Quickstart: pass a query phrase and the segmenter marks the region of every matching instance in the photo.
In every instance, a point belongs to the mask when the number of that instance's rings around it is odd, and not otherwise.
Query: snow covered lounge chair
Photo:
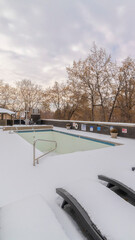
[[[135,192],[134,190],[130,188],[126,185],[119,181],[115,179],[107,177],[103,175],[98,175],[98,179],[108,182],[107,187],[110,188],[114,187],[115,186],[117,187],[128,195],[134,200],[135,200]]]
[[[65,190],[61,188],[57,188],[56,190],[57,194],[59,194],[64,200],[61,207],[64,209],[65,205],[69,204],[75,212],[77,216],[80,220],[84,229],[86,230],[89,235],[93,237],[94,240],[104,240],[107,238],[104,238],[100,232],[91,220],[87,213],[74,197],[68,192]]]
[[[66,206],[71,208],[75,212],[75,216],[76,216],[79,222],[81,222],[83,228],[88,234],[89,239],[100,240],[135,240],[135,207],[131,205],[116,194],[112,191],[111,191],[99,182],[93,182],[88,179],[81,180],[73,183],[65,187],[65,189],[61,188],[57,188],[56,191],[64,200],[61,207],[66,209]]]

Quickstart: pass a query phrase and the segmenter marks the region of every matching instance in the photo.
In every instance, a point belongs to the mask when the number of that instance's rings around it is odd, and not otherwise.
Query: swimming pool
[[[74,152],[91,150],[109,147],[110,146],[115,146],[115,144],[108,142],[104,142],[99,140],[93,139],[78,135],[66,133],[64,132],[53,130],[37,130],[35,131],[18,131],[17,133],[27,141],[32,144],[33,144],[33,141],[37,139],[41,139],[55,141],[57,142],[57,147],[55,151],[56,154],[65,154]],[[38,141],[36,144],[36,148],[40,150],[40,151],[44,153],[50,151],[53,147],[54,149],[54,143],[52,142],[48,142]]]

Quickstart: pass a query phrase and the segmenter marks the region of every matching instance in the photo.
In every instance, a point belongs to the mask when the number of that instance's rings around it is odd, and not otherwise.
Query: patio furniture
[[[63,202],[62,202],[61,206],[76,222],[80,228],[87,239],[94,240],[114,240],[112,239],[118,240],[120,239],[125,240],[129,239],[134,240],[135,232],[134,221],[135,223],[135,210],[134,206],[130,204],[114,192],[109,190],[107,187],[99,182],[93,181],[89,179],[80,179],[79,181],[71,183],[65,187],[56,189],[57,194],[63,198]]]
[[[79,203],[69,192],[62,188],[57,188],[56,191],[56,193],[60,195],[64,200],[61,207],[61,208],[65,209],[63,208],[68,204],[70,204],[71,207],[75,212],[77,216],[81,222],[82,225],[85,230],[89,235],[93,237],[94,240],[103,240],[107,239],[103,237],[101,233],[96,226],[92,221],[87,213],[84,209]]]
[[[106,182],[108,182],[107,187],[110,188],[114,187],[115,186],[117,187],[121,190],[127,194],[133,199],[135,200],[135,191],[126,185],[119,181],[115,179],[107,177],[107,176],[102,175],[98,175],[98,179],[102,180]]]

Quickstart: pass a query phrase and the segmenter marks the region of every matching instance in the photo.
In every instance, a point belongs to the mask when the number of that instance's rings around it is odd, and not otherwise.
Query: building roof
[[[7,109],[1,108],[0,109],[0,114],[4,114],[13,115],[16,113]]]

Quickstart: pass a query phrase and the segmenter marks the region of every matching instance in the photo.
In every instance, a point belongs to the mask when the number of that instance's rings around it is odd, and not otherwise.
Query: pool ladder
[[[52,140],[38,139],[37,139],[33,141],[33,166],[35,166],[35,164],[36,160],[38,165],[39,163],[39,159],[44,156],[53,151],[57,148],[57,142]],[[36,145],[37,141],[51,142],[50,143],[52,142],[55,143],[55,147],[49,151],[36,158],[36,152],[35,154],[36,150]]]

